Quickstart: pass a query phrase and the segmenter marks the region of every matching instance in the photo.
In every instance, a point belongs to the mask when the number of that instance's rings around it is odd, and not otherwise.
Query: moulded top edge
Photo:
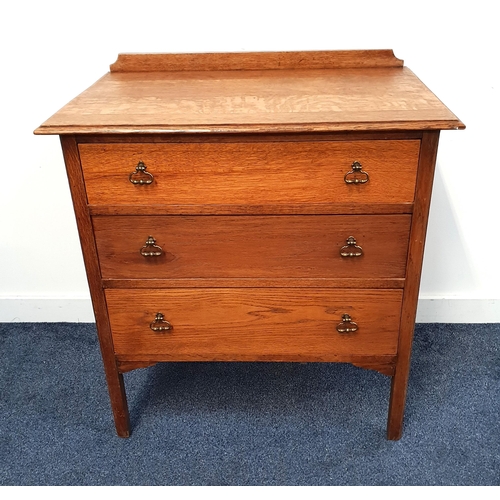
[[[119,135],[126,134],[172,134],[176,135],[195,134],[251,134],[258,133],[262,134],[277,133],[324,133],[372,132],[383,131],[387,132],[410,131],[455,130],[466,129],[460,119],[418,123],[412,122],[402,122],[398,123],[390,122],[383,123],[379,122],[368,124],[355,123],[319,124],[266,124],[230,125],[194,126],[190,125],[182,126],[155,126],[147,125],[130,127],[126,126],[78,126],[62,125],[56,126],[42,125],[34,131],[35,135],[92,135],[115,134]]]

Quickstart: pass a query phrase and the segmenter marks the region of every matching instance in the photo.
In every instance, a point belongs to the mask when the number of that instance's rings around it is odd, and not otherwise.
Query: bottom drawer
[[[119,359],[126,360],[186,361],[191,360],[258,361],[349,361],[351,356],[376,356],[395,355],[397,350],[402,290],[361,290],[278,288],[221,288],[217,289],[107,289],[106,294],[115,352]],[[158,313],[163,314],[163,321],[159,320]]]

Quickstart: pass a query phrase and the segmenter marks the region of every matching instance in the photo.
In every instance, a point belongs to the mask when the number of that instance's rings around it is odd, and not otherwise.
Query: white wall
[[[0,321],[93,321],[74,217],[58,138],[34,136],[31,132],[58,109],[104,74],[119,52],[179,52],[368,49],[391,48],[467,126],[467,130],[442,132],[421,289],[419,321],[483,322],[500,321],[500,267],[499,242],[500,188],[498,141],[499,92],[498,19],[495,2],[484,0],[469,2],[440,0],[412,2],[396,1],[237,1],[143,0],[138,2],[95,0],[78,1],[19,1],[0,4],[2,50],[0,136]]]

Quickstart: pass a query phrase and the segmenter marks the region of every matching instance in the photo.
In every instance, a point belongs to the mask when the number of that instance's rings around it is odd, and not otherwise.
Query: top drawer
[[[96,205],[263,205],[341,203],[413,203],[420,142],[416,140],[368,140],[344,142],[290,142],[186,143],[80,144],[79,149],[89,204]],[[353,170],[354,161],[361,165],[362,172],[348,173]],[[147,174],[136,169],[140,161],[145,165]],[[345,182],[357,180],[362,182]]]

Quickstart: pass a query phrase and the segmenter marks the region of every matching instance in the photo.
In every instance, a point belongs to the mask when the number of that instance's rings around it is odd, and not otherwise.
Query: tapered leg
[[[423,132],[419,160],[419,165],[413,210],[406,270],[406,280],[403,298],[398,349],[398,356],[394,375],[392,379],[387,431],[387,437],[391,440],[397,440],[401,438],[403,425],[403,420],[410,366],[411,352],[416,315],[425,239],[430,203],[439,136],[439,132]]]
[[[100,346],[117,434],[121,437],[128,437],[130,433],[129,415],[123,377],[118,368],[114,353],[113,341],[107,311],[105,294],[102,285],[98,257],[93,232],[91,217],[87,203],[84,181],[80,165],[80,161],[77,143],[75,136],[61,136],[61,141],[76,218],[93,307]]]
[[[402,436],[404,412],[406,399],[408,375],[408,372],[403,373],[403,370],[397,371],[392,378],[387,428],[387,439],[392,440],[399,440]]]
[[[130,436],[130,424],[128,407],[124,383],[123,376],[121,373],[116,372],[116,374],[106,374],[109,395],[110,397],[114,420],[117,434],[119,437],[126,438]]]

